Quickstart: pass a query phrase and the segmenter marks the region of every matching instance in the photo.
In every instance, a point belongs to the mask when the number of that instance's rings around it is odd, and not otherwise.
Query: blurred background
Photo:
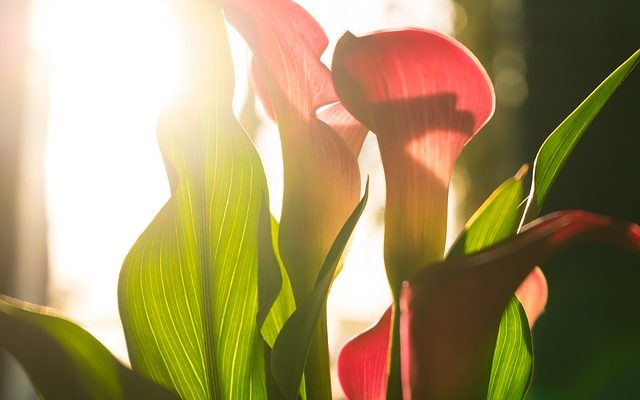
[[[180,27],[171,11],[178,0],[1,0],[0,5],[0,293],[55,307],[90,331],[126,362],[126,353],[117,310],[116,286],[119,268],[129,248],[170,195],[155,136],[156,118],[181,77]],[[333,44],[347,28],[357,34],[377,29],[410,26],[429,28],[456,36],[480,58],[495,83],[498,105],[494,118],[463,152],[456,171],[452,199],[451,237],[498,184],[515,173],[522,163],[532,161],[541,142],[609,73],[640,46],[640,2],[624,0],[344,0],[298,1],[322,24]],[[549,305],[534,329],[536,365],[530,399],[640,398],[640,388],[634,384],[640,371],[640,301],[636,287],[640,280],[638,258],[591,246],[563,253],[545,266],[550,288]],[[543,211],[580,208],[640,223],[640,123],[640,70],[631,75],[590,128],[560,176]],[[345,267],[335,284],[328,305],[332,353],[336,354],[345,341],[374,322],[390,302],[382,260],[384,181],[374,136],[368,137],[360,159],[363,175],[371,177],[371,200],[356,232]],[[231,39],[237,73],[235,111],[257,144],[268,174],[274,214],[279,215],[282,174],[277,129],[266,119],[249,86],[247,75],[249,54],[241,39],[232,32]],[[0,354],[0,399],[35,399],[27,380],[9,357]],[[323,58],[329,63],[332,45]]]

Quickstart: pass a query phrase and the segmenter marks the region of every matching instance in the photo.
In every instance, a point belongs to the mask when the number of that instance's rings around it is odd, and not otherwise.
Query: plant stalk
[[[386,400],[402,400],[401,368],[400,345],[400,311],[398,306],[399,301],[394,299],[392,314],[391,338],[388,365],[387,389]]]
[[[308,400],[332,400],[330,365],[328,344],[327,325],[326,310],[323,310],[322,314],[318,321],[315,335],[312,341],[310,350],[305,369],[305,376],[306,394]]]

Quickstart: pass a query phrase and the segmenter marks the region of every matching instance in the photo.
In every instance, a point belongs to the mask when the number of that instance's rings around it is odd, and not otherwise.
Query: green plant
[[[489,79],[477,60],[461,44],[437,33],[415,29],[376,33],[358,38],[347,33],[336,46],[332,73],[319,60],[328,42],[320,26],[301,8],[289,0],[223,0],[218,4],[196,0],[184,2],[185,19],[192,21],[188,42],[194,59],[186,87],[163,114],[159,126],[159,137],[173,195],[135,244],[123,264],[119,286],[120,311],[133,369],[122,366],[103,346],[81,328],[44,310],[3,297],[0,301],[0,345],[21,361],[42,397],[56,399],[124,399],[331,398],[324,304],[350,235],[367,201],[367,188],[362,199],[357,157],[368,130],[377,134],[387,179],[385,258],[394,304],[375,327],[347,344],[339,360],[341,382],[350,398],[523,398],[531,378],[532,356],[529,324],[544,303],[546,289],[539,270],[529,271],[558,249],[585,240],[601,240],[640,251],[640,227],[580,211],[562,212],[533,221],[564,162],[593,118],[640,59],[640,50],[609,76],[546,140],[535,159],[531,191],[523,210],[525,169],[501,185],[474,215],[446,258],[444,252],[448,187],[456,155],[494,113],[494,93]],[[233,74],[224,17],[240,31],[253,51],[255,87],[269,115],[277,121],[282,139],[285,174],[284,203],[280,222],[270,216],[266,180],[258,154],[232,112]],[[521,293],[522,306],[513,293],[524,279],[535,290]]]

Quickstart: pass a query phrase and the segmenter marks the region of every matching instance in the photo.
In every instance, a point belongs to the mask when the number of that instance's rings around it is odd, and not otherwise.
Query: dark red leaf
[[[570,211],[550,215],[532,222],[515,237],[494,247],[468,256],[452,258],[422,270],[404,286],[401,301],[401,345],[403,392],[406,399],[482,398],[486,393],[491,356],[502,312],[513,293],[533,268],[561,249],[574,244],[600,242],[628,248],[636,252],[640,252],[640,226],[616,222],[609,218],[580,211]]]

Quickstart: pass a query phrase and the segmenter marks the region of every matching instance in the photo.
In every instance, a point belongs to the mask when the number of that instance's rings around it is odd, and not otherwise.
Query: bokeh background
[[[155,123],[162,106],[180,80],[181,62],[180,29],[171,12],[176,0],[4,0],[0,2],[0,293],[55,307],[88,329],[126,362],[126,354],[117,311],[116,286],[119,267],[127,251],[170,194],[155,137]],[[357,34],[377,29],[410,26],[429,28],[456,36],[476,54],[488,70],[496,88],[498,106],[494,118],[463,152],[455,173],[450,234],[453,238],[461,225],[498,184],[515,173],[522,163],[531,162],[544,138],[607,74],[640,47],[640,2],[625,0],[328,0],[299,0],[325,28],[333,44],[347,28]],[[534,330],[536,366],[530,399],[640,398],[637,377],[640,373],[640,267],[638,258],[602,248],[584,247],[563,253],[545,266],[550,288],[549,305]],[[580,208],[640,223],[640,71],[635,71],[594,122],[560,176],[543,211]],[[382,263],[384,183],[374,136],[368,138],[360,159],[364,176],[372,177],[371,200],[355,236],[343,271],[334,286],[328,305],[332,353],[337,354],[344,341],[374,322],[390,301]],[[247,76],[248,53],[239,36],[231,35],[237,73],[236,112],[255,140],[269,176],[274,214],[279,215],[282,177],[277,129],[266,120],[250,89]],[[27,379],[9,357],[0,354],[0,399],[35,399]],[[331,45],[323,60],[330,62]]]

